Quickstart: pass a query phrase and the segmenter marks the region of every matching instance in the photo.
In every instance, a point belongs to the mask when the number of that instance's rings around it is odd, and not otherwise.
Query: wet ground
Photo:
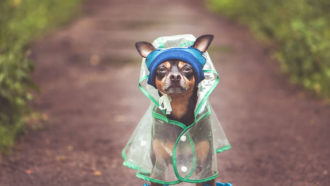
[[[48,122],[42,129],[29,132],[17,146],[13,155],[0,162],[0,186],[63,186],[142,185],[143,181],[136,178],[134,171],[122,166],[121,151],[137,123],[149,104],[149,100],[139,91],[137,84],[139,73],[140,58],[135,50],[134,43],[141,40],[151,41],[159,36],[190,33],[196,36],[208,33],[215,34],[215,39],[209,52],[220,75],[221,82],[210,98],[212,104],[232,145],[232,149],[218,155],[219,181],[230,182],[237,186],[272,185],[330,185],[330,106],[311,94],[289,84],[286,78],[278,72],[278,64],[270,58],[266,47],[256,41],[246,29],[224,18],[209,13],[200,2],[188,1],[166,1],[142,0],[138,1],[104,0],[90,0],[83,5],[83,13],[70,24],[46,36],[32,45],[33,58],[36,62],[36,69],[33,75],[36,82],[40,85],[42,92],[37,96],[32,106],[37,110],[43,112],[49,117]]]

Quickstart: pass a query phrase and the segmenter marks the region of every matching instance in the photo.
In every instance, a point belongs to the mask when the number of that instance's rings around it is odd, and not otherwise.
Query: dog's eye
[[[161,73],[166,73],[167,72],[167,68],[163,66],[161,66],[158,68],[158,72]]]
[[[182,69],[183,72],[188,73],[192,72],[193,70],[191,66],[186,65],[186,67],[185,65]]]

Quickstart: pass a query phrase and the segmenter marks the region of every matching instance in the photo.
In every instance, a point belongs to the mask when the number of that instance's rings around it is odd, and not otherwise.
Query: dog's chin
[[[164,90],[166,94],[182,94],[186,92],[186,89],[180,86],[171,86],[169,87]]]

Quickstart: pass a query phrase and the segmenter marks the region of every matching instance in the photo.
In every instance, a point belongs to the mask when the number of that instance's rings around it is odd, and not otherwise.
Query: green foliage
[[[248,25],[251,29],[258,37],[275,44],[276,48],[276,53],[275,55],[281,64],[281,69],[285,72],[289,74],[292,83],[296,83],[316,92],[319,95],[330,98],[330,6],[330,0],[252,0],[208,0],[207,4],[209,8],[215,11],[234,18]]]
[[[0,152],[3,152],[13,145],[18,134],[24,130],[24,118],[30,111],[27,103],[33,98],[30,91],[36,88],[31,79],[30,75],[33,69],[33,63],[27,58],[29,53],[28,44],[32,39],[46,30],[66,21],[68,17],[75,13],[78,7],[77,5],[81,0],[30,0],[1,0],[0,3]]]

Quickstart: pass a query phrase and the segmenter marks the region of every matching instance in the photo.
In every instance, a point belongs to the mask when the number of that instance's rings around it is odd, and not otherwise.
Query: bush
[[[28,44],[33,38],[46,30],[64,22],[70,16],[78,10],[77,5],[81,0],[56,0],[51,1],[29,0],[1,0],[0,3],[0,153],[8,150],[13,144],[18,134],[24,130],[24,118],[30,111],[27,103],[33,98],[29,91],[37,89],[31,79],[30,75],[33,69],[33,63],[27,58],[29,54]]]
[[[281,64],[281,68],[284,72],[289,74],[291,82],[302,85],[305,87],[314,91],[319,95],[330,98],[330,13],[330,1],[326,0],[258,0],[251,1],[249,0],[208,0],[207,4],[209,8],[215,11],[234,18],[245,24],[247,24],[250,28],[258,37],[275,44],[276,50],[275,56]]]

